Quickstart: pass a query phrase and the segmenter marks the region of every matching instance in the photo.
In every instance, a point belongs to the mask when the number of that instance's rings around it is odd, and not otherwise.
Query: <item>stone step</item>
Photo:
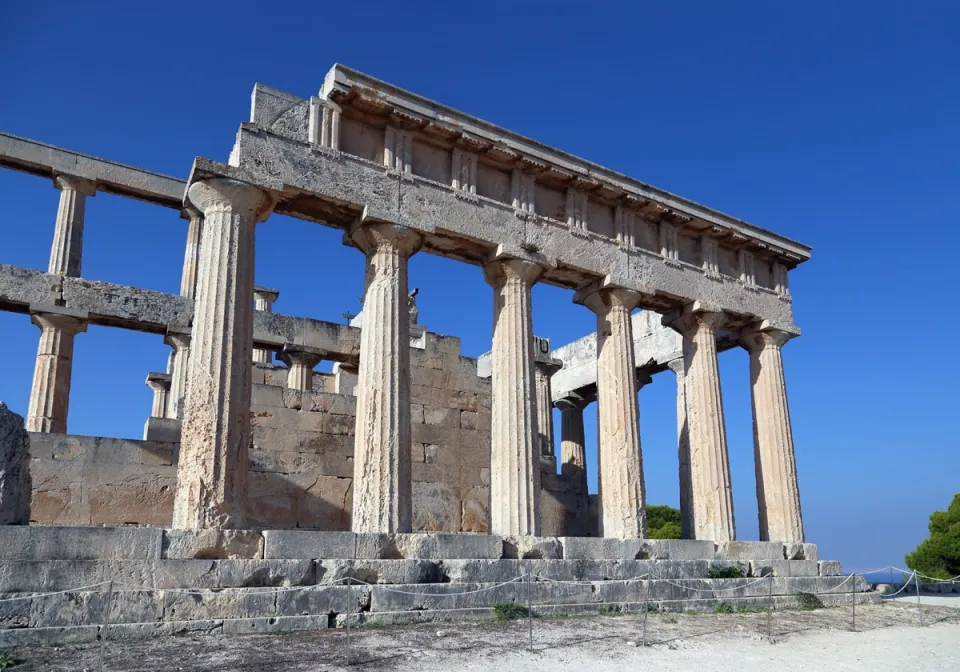
[[[726,560],[745,562],[797,560],[816,561],[818,556],[816,545],[778,542],[721,542],[686,540],[625,540],[583,537],[504,537],[480,534],[417,533],[392,535],[310,530],[211,530],[189,531],[154,528],[119,528],[20,526],[1,526],[0,531],[0,561],[58,560],[181,559],[286,559],[320,558],[341,559],[463,559],[486,560],[512,559],[623,560]]]
[[[583,583],[541,581],[501,583],[421,584],[271,588],[229,588],[217,590],[135,590],[114,585],[114,590],[79,591],[41,595],[9,594],[0,600],[0,647],[9,641],[10,632],[22,628],[64,628],[82,626],[137,624],[144,628],[158,628],[160,623],[308,617],[321,628],[346,614],[358,614],[361,619],[377,614],[409,614],[422,611],[448,612],[485,609],[504,603],[532,604],[538,609],[550,608],[562,611],[567,607],[629,606],[650,602],[661,608],[695,608],[720,601],[763,604],[770,593],[785,599],[800,593],[826,594],[827,599],[848,603],[853,591],[862,592],[869,588],[862,579],[844,584],[844,577],[786,577],[769,579],[711,579],[677,582],[672,580],[587,582]]]
[[[513,580],[529,572],[540,579],[601,581],[642,577],[673,579],[708,578],[711,572],[732,567],[740,568],[744,576],[810,577],[839,575],[839,563],[803,560],[785,561],[667,560],[395,560],[290,559],[285,560],[85,560],[0,561],[0,593],[27,592],[45,592],[74,589],[110,581],[127,586],[151,587],[159,589],[188,588],[206,589],[291,586],[340,583],[349,578],[372,584],[405,584],[499,582]]]

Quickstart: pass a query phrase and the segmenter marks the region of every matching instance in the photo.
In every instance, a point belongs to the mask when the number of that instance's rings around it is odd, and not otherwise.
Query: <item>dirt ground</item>
[[[767,637],[767,614],[648,614],[647,647],[643,647],[643,615],[631,615],[533,619],[533,648],[529,650],[529,621],[523,620],[502,624],[491,622],[439,623],[351,629],[348,648],[345,630],[327,630],[268,636],[190,636],[107,643],[103,670],[158,670],[213,671],[287,670],[304,671],[363,670],[407,671],[422,670],[466,672],[484,670],[521,669],[534,663],[539,669],[600,671],[654,669],[663,672],[698,670],[705,672],[797,671],[900,670],[919,672],[960,669],[960,610],[935,606],[923,608],[924,627],[920,627],[916,604],[890,603],[857,606],[856,632],[851,631],[850,608],[774,612],[772,616],[772,643]],[[100,644],[76,646],[19,648],[10,651],[18,663],[10,670],[99,671]]]

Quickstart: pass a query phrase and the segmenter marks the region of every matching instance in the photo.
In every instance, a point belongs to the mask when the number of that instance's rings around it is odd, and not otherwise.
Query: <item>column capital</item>
[[[565,396],[554,400],[553,405],[557,408],[562,411],[570,410],[583,411],[588,405],[596,400],[596,394],[595,390],[591,391],[584,389],[569,393]]]
[[[751,352],[769,347],[775,347],[779,348],[793,338],[800,334],[795,331],[758,325],[750,328],[745,328],[741,333],[739,344],[746,349]]]
[[[270,308],[279,297],[280,293],[278,289],[269,288],[260,286],[255,286],[253,291],[255,300],[259,300],[265,302]]]
[[[96,192],[96,184],[90,180],[66,174],[59,174],[54,177],[53,183],[56,189],[61,190],[67,189],[72,190],[87,196],[94,196]]]
[[[667,363],[667,367],[678,377],[684,375],[686,371],[685,362],[684,358],[681,356],[676,359],[672,360]]]
[[[388,222],[374,221],[360,221],[351,227],[348,233],[349,239],[365,254],[369,256],[381,248],[396,249],[403,257],[408,258],[418,251],[423,242],[423,237],[421,233],[413,229],[400,225]]]
[[[643,295],[638,291],[612,285],[605,285],[601,283],[594,283],[576,292],[574,296],[574,302],[583,305],[599,316],[606,315],[611,309],[620,308],[630,311],[634,310],[642,301]]]
[[[542,275],[546,269],[541,265],[529,260],[509,257],[501,257],[489,260],[483,267],[484,276],[488,284],[497,287],[512,279],[518,279],[531,287]]]
[[[43,330],[55,329],[73,335],[86,331],[88,314],[83,312],[71,310],[54,306],[40,306],[30,305],[31,322]]]
[[[304,346],[294,346],[288,345],[278,352],[277,357],[289,367],[296,365],[303,366],[312,370],[321,361],[325,358],[329,358],[329,353],[325,350]]]
[[[184,349],[190,347],[192,336],[191,331],[168,331],[164,337],[164,343],[170,346],[176,350]]]
[[[727,323],[727,317],[724,312],[712,309],[701,302],[695,302],[686,306],[681,310],[664,315],[661,322],[665,326],[673,329],[683,335],[691,335],[704,327],[712,333]]]
[[[562,360],[553,358],[549,359],[539,359],[535,358],[534,363],[537,370],[548,377],[550,377],[563,368],[563,364]]]
[[[206,219],[211,212],[222,211],[247,214],[251,223],[264,221],[274,206],[274,199],[270,194],[251,184],[228,178],[212,178],[192,183],[187,190],[188,201],[199,210]]]
[[[172,377],[170,374],[155,372],[148,372],[145,382],[145,385],[156,391],[169,391],[171,386]]]

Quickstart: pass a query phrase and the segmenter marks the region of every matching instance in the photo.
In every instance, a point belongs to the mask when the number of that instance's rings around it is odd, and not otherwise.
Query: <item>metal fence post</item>
[[[649,608],[649,580],[644,580],[644,587],[643,618],[643,635],[642,644],[645,648],[647,645],[647,624]]]
[[[524,577],[526,585],[527,608],[528,622],[528,628],[529,650],[533,651],[533,631],[532,608],[531,589],[532,591],[531,581],[531,577],[528,570],[528,574]]]
[[[350,642],[350,613],[348,610],[345,614],[345,626],[346,654],[347,666],[352,665],[352,654]],[[347,577],[348,586],[352,585],[351,577]],[[352,602],[352,600],[348,598],[348,604]]]
[[[851,574],[851,588],[852,610],[852,630],[856,632],[856,603],[857,599],[856,596],[856,573]]]
[[[107,629],[109,625],[109,614],[112,603],[113,581],[109,581],[107,591],[107,598],[105,602],[103,619],[100,638],[99,667],[100,672],[104,672],[105,639],[106,640]]]
[[[914,577],[916,588],[917,602],[919,617],[920,627],[924,626],[922,607],[921,601],[920,590],[919,575],[916,569],[914,572]]]
[[[768,575],[769,579],[768,586],[769,586],[768,597],[767,624],[767,630],[768,640],[772,641],[772,621],[773,599],[773,575],[772,572]]]

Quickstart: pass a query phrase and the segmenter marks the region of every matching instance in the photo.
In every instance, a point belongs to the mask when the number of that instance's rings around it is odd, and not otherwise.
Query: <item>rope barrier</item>
[[[0,598],[0,602],[16,601],[21,600],[29,600],[37,598],[79,592],[101,587],[108,584],[110,582],[102,582],[97,584],[76,588],[46,593],[32,593],[28,595],[12,597]]]

